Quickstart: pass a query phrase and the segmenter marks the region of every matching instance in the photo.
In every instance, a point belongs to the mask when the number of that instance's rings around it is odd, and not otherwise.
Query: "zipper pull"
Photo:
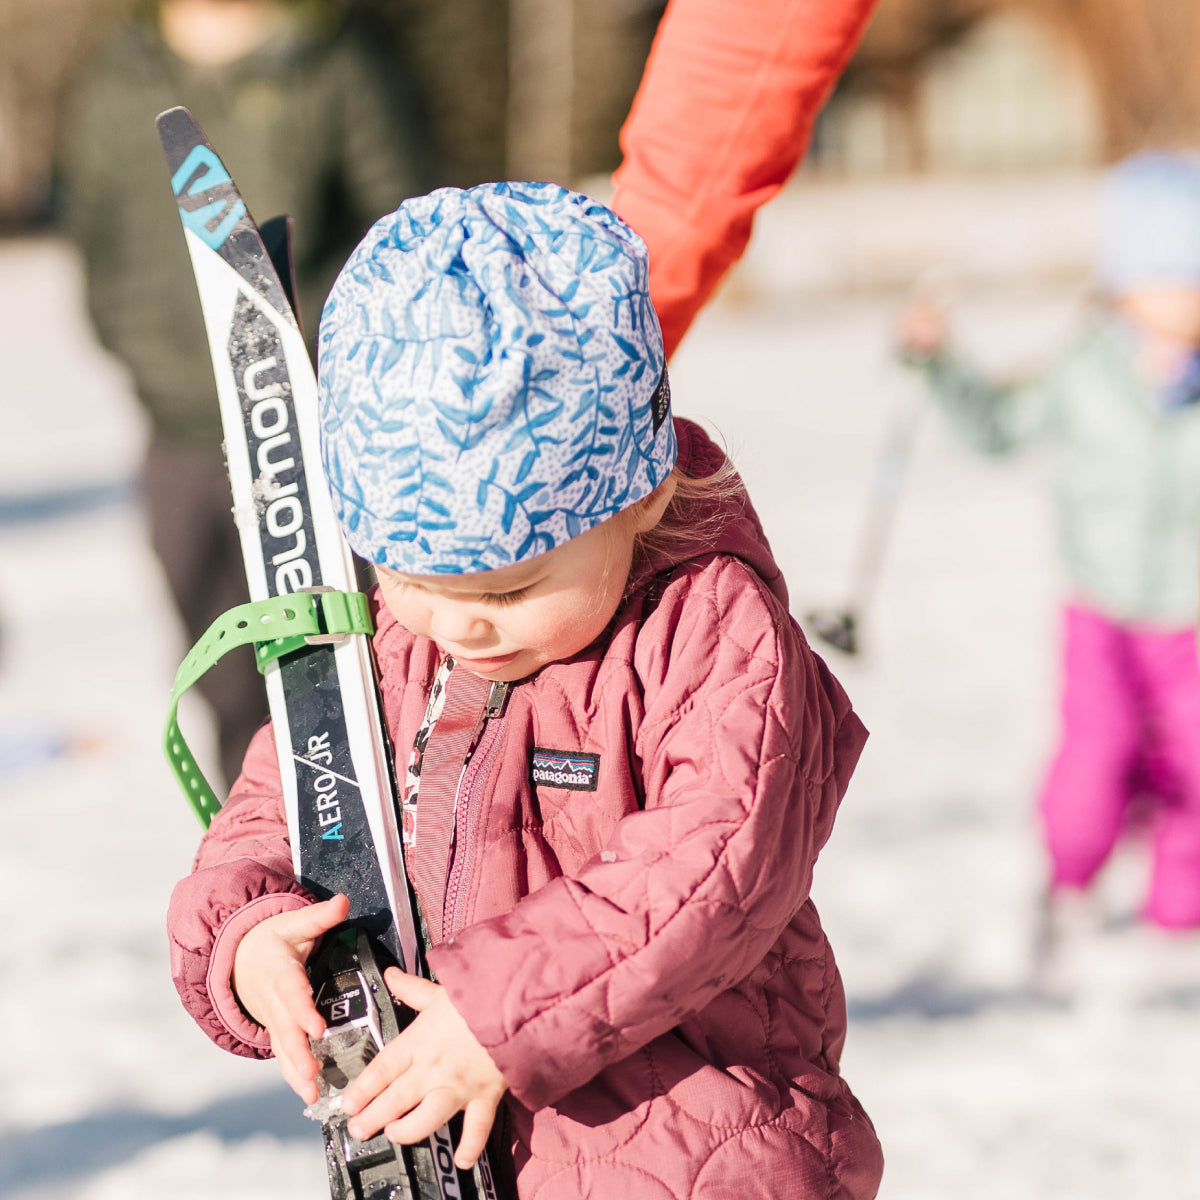
[[[510,683],[505,681],[493,681],[490,686],[488,697],[484,712],[485,719],[491,719],[501,717],[506,706],[510,688]]]

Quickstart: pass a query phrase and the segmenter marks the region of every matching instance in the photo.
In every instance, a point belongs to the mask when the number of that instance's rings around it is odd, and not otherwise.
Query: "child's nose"
[[[437,607],[432,614],[432,631],[434,639],[441,643],[466,647],[487,637],[491,629],[488,620],[470,605],[449,603]]]

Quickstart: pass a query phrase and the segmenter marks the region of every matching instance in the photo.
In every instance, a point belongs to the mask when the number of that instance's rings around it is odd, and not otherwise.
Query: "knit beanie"
[[[1102,194],[1102,239],[1098,272],[1101,283],[1109,290],[1117,292],[1141,285],[1166,284],[1200,284],[1200,155],[1157,151],[1138,153],[1118,163],[1105,176]]]
[[[660,486],[677,457],[660,329],[648,293],[647,251],[642,240],[606,207],[582,195],[546,183],[492,183],[465,190],[446,188],[409,200],[374,225],[346,263],[326,302],[319,333],[319,396],[323,460],[339,519],[354,550],[368,561],[411,574],[462,574],[500,568],[541,555],[619,513]]]

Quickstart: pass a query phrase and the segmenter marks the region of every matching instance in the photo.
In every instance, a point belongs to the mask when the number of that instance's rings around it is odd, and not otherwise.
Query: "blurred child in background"
[[[252,212],[261,219],[285,212],[296,218],[294,251],[300,304],[307,331],[314,335],[322,301],[346,255],[370,222],[428,184],[420,140],[395,103],[362,39],[340,18],[320,19],[311,8],[279,0],[160,0],[138,18],[119,22],[80,75],[65,114],[61,166],[70,232],[83,252],[89,308],[100,342],[127,367],[151,428],[141,484],[154,547],[191,642],[224,610],[247,599],[242,561],[221,450],[221,426],[205,330],[154,121],[158,112],[181,103],[190,108],[229,165]],[[221,765],[228,782],[236,776],[251,735],[266,716],[265,698],[251,653],[228,655],[200,685],[216,716]]]
[[[944,309],[926,298],[912,302],[901,319],[901,339],[907,358],[920,366],[938,403],[961,434],[980,451],[999,456],[1044,441],[1053,452],[1052,479],[1058,542],[1069,590],[1065,607],[1061,739],[1040,798],[1042,830],[1050,862],[1050,918],[1066,896],[1087,890],[1119,841],[1131,800],[1150,786],[1154,798],[1152,867],[1142,915],[1159,926],[1179,929],[1200,926],[1200,682],[1195,635],[1200,555],[1200,157],[1144,152],[1119,163],[1105,179],[1103,233],[1098,272],[1103,298],[1093,321],[1046,372],[1029,382],[1005,384],[988,379],[949,346]]]

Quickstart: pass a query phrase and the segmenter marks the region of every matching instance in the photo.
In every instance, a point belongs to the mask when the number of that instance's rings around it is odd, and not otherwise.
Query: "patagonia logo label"
[[[545,749],[535,747],[532,756],[532,778],[535,785],[585,791],[596,791],[598,779],[599,755],[593,754]]]

